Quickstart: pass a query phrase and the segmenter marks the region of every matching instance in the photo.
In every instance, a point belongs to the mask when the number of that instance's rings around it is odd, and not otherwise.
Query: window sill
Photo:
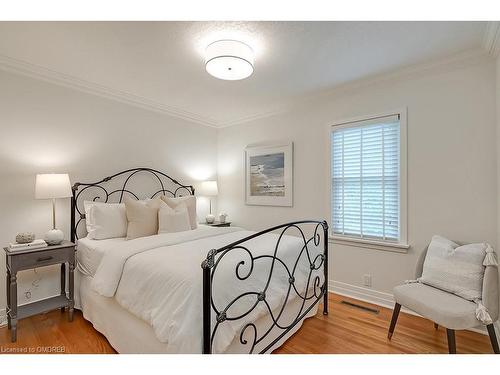
[[[407,253],[411,245],[400,243],[394,243],[372,240],[362,239],[340,236],[334,235],[336,236],[329,236],[329,242],[335,244],[365,248],[376,250],[387,251],[392,252],[403,253]]]

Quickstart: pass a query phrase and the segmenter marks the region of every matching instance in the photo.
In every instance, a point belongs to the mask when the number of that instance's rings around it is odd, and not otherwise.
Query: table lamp
[[[210,206],[210,210],[208,215],[206,217],[206,222],[209,224],[214,223],[215,219],[215,217],[212,213],[211,197],[217,196],[218,192],[217,181],[205,181],[200,184],[200,185],[197,191],[200,196],[210,197],[209,198]]]
[[[55,200],[58,198],[67,198],[72,196],[72,192],[68,174],[36,174],[35,197],[37,199],[52,199],[52,214],[53,218],[52,223],[52,229],[47,232],[45,239],[46,242],[51,245],[56,245],[61,243],[64,239],[64,235],[62,231],[56,228]]]

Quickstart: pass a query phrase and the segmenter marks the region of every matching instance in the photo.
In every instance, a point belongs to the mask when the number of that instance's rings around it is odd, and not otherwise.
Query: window
[[[400,141],[406,137],[406,133],[401,126],[401,114],[385,116],[336,125],[331,128],[331,228],[333,236],[396,243],[404,243],[406,239],[405,220],[402,220],[402,198],[406,199],[406,192],[401,190],[406,189],[406,172],[402,167],[402,160],[406,161],[406,156],[402,157],[401,146],[406,148],[406,144]]]

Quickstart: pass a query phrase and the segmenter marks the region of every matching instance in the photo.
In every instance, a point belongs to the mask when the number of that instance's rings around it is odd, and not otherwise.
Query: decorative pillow
[[[126,215],[128,222],[127,234],[126,236],[127,240],[158,234],[158,211],[161,204],[165,204],[159,199],[153,199],[145,201],[139,201],[128,197],[124,200],[126,211]]]
[[[127,222],[125,206],[123,203],[108,203],[88,201],[84,201],[85,217],[86,219],[87,237],[91,239],[101,240],[110,238],[125,237],[127,233]]]
[[[427,252],[423,267],[423,272],[418,281],[423,283],[454,294],[468,300],[473,301],[481,300],[482,296],[482,287],[485,268],[483,265],[489,246],[484,243],[478,243],[465,245],[461,246],[445,238],[438,236],[433,236]]]
[[[196,229],[197,227],[196,199],[196,196],[188,196],[173,198],[162,195],[160,198],[172,208],[175,209],[175,207],[182,203],[186,205],[189,216],[190,224],[192,229]]]
[[[186,205],[183,203],[177,205],[175,209],[172,208],[163,202],[158,212],[158,219],[159,225],[158,233],[168,233],[186,231],[191,230],[191,224],[190,226],[189,216]]]

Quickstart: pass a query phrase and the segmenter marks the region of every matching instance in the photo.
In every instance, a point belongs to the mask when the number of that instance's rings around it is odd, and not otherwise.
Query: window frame
[[[328,124],[328,152],[329,158],[328,163],[328,174],[329,178],[328,182],[329,222],[332,218],[332,195],[333,191],[332,182],[332,154],[331,135],[332,131],[342,129],[359,126],[358,122],[394,115],[399,115],[400,121],[400,162],[399,166],[400,174],[400,237],[399,241],[394,241],[379,239],[369,239],[333,233],[333,225],[330,225],[329,232],[329,240],[334,243],[352,246],[397,252],[406,252],[410,246],[408,243],[408,228],[407,207],[408,203],[407,192],[407,136],[408,132],[407,127],[407,107],[396,110],[383,112],[369,115],[359,116],[347,119],[335,121],[333,125]]]

